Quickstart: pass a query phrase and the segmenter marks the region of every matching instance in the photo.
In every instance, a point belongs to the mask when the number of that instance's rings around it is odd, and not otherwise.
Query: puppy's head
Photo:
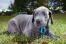
[[[41,7],[36,8],[38,9],[34,9],[33,13],[33,17],[32,22],[36,25],[34,26],[39,26],[39,27],[43,26],[47,26],[47,24],[49,20],[50,17],[51,19],[51,24],[53,24],[53,19],[51,14],[53,13],[47,8],[43,6]]]

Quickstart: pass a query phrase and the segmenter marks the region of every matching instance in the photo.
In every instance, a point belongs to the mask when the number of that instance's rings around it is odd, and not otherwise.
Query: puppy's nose
[[[39,24],[40,22],[39,18],[38,20],[37,18],[36,23]]]

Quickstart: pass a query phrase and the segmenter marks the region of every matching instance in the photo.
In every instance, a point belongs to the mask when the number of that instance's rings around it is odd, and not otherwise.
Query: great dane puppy
[[[49,23],[48,25],[50,17],[51,19],[51,24],[53,24],[53,19],[51,14],[53,13],[47,8],[43,6],[36,8],[35,10],[34,8],[33,15],[22,14],[18,15],[10,20],[9,22],[8,20],[8,30],[6,30],[10,33],[24,34],[25,35],[29,37],[30,35],[31,37],[31,33],[37,35],[37,36],[41,34],[42,36],[41,32],[37,31],[39,26],[40,29],[43,25],[44,26],[46,27],[46,32],[44,33],[48,35],[47,36],[55,38],[53,37],[56,37],[56,35],[50,31],[49,27]]]

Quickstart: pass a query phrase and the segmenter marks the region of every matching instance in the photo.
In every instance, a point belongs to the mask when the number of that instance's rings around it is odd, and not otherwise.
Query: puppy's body
[[[51,14],[52,14],[50,10],[47,8],[43,6],[41,7],[40,7],[34,10],[33,15],[29,15],[25,14],[18,15],[10,20],[8,23],[8,32],[11,33],[24,34],[27,36],[31,36],[31,33],[35,34],[37,36],[41,34],[42,35],[38,30],[37,32],[38,28],[37,27],[41,28],[43,26],[47,27],[46,28],[46,32],[47,36],[52,37],[54,38],[55,36],[55,34],[50,31],[48,23],[49,23],[49,19],[51,18],[51,24],[53,24],[53,19]]]
[[[18,15],[10,20],[8,23],[8,32],[13,33],[21,34],[25,34],[25,35],[29,36],[31,31],[32,25],[32,21],[33,15],[21,14],[22,15]]]

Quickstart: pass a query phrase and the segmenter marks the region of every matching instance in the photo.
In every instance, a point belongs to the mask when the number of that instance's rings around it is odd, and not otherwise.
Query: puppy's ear
[[[51,19],[51,24],[53,24],[53,18],[52,13],[53,12],[49,11],[49,16]]]
[[[32,16],[33,14],[32,23],[34,23],[34,17],[35,11],[33,11]]]

